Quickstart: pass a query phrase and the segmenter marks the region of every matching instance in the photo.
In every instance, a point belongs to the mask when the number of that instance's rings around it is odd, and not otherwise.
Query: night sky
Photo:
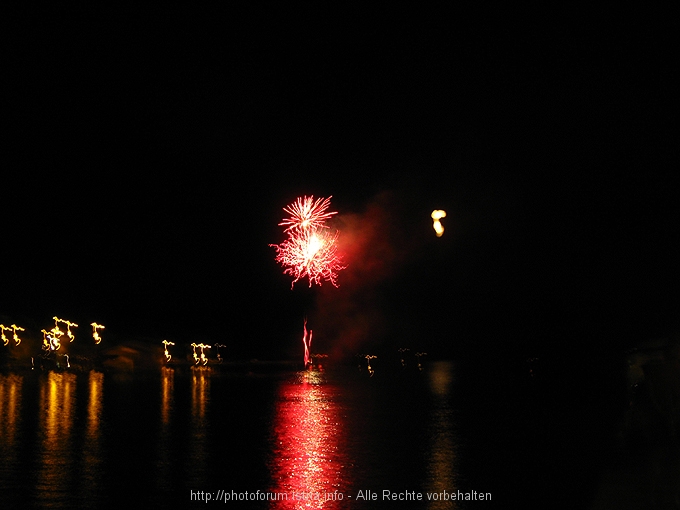
[[[648,339],[677,335],[680,330],[678,167],[675,58],[669,51],[678,27],[640,13],[488,13],[481,17],[459,12],[312,9],[271,7],[246,10],[25,11],[15,17],[6,53],[0,204],[2,208],[0,320],[23,325],[37,338],[55,315],[86,324],[97,320],[116,338],[222,341],[232,347],[232,355],[264,359],[299,355],[303,317],[307,316],[321,350],[352,352],[407,346],[442,357],[496,352],[579,351],[586,347],[621,350]],[[294,286],[274,260],[273,243],[283,242],[282,208],[301,196],[330,197],[348,268],[339,275],[340,288]],[[447,211],[444,236],[436,239],[429,213],[438,207]]]

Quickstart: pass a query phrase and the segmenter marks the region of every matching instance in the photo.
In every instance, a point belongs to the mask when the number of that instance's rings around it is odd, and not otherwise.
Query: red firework
[[[345,268],[341,261],[341,257],[337,253],[337,243],[338,233],[332,234],[328,232],[318,230],[298,232],[279,245],[274,245],[277,251],[276,261],[282,265],[288,267],[284,270],[284,274],[288,274],[294,277],[291,287],[302,278],[308,277],[310,288],[313,282],[321,286],[323,280],[329,281],[337,288],[337,272]]]
[[[338,232],[332,233],[323,228],[329,228],[323,224],[325,220],[336,212],[324,213],[329,205],[329,199],[319,199],[312,204],[312,198],[305,197],[304,201],[300,199],[295,203],[283,210],[294,215],[279,225],[290,225],[284,231],[288,233],[288,238],[279,245],[271,245],[277,250],[276,261],[283,266],[287,266],[283,273],[293,276],[292,288],[296,282],[305,277],[309,278],[309,287],[314,283],[321,285],[323,280],[329,281],[337,288],[337,272],[345,268],[337,251]]]
[[[283,220],[279,225],[288,227],[283,231],[288,234],[288,238],[280,244],[269,245],[276,248],[276,261],[283,266],[287,266],[283,273],[293,276],[291,288],[302,278],[308,277],[310,288],[313,282],[320,286],[324,279],[337,287],[338,271],[345,269],[337,248],[338,232],[332,233],[325,229],[329,228],[323,223],[337,212],[325,212],[330,204],[330,198],[320,198],[314,201],[314,197],[299,198],[294,203],[282,209],[292,216]]]
[[[319,198],[315,202],[313,196],[307,197],[297,199],[295,203],[283,208],[284,211],[291,215],[289,218],[285,218],[279,225],[288,227],[283,232],[294,231],[303,231],[309,229],[330,228],[324,225],[325,221],[338,212],[325,212],[330,205],[330,197],[326,198]]]

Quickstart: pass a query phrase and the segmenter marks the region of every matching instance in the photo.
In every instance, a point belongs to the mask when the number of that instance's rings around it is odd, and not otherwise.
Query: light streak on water
[[[449,362],[435,362],[428,366],[427,376],[433,404],[429,421],[429,450],[427,472],[428,485],[427,490],[433,493],[452,492],[458,490],[456,449],[457,441],[454,430],[453,408],[450,401],[454,366]],[[431,501],[428,508],[435,510],[457,508],[456,501]]]
[[[348,478],[350,471],[346,458],[339,444],[339,439],[343,434],[340,405],[336,402],[330,385],[325,384],[322,372],[306,371],[298,374],[297,381],[282,384],[275,417],[273,435],[274,447],[270,468],[274,485],[273,490],[290,494],[307,495],[311,498],[296,500],[290,497],[288,501],[278,503],[278,508],[291,509],[311,509],[334,508],[333,502],[313,498],[317,495],[329,495],[348,490]]]
[[[74,458],[72,430],[74,423],[74,415],[76,400],[76,376],[72,373],[51,371],[41,377],[40,396],[39,428],[41,437],[40,452],[38,459],[39,466],[37,472],[36,486],[39,504],[43,507],[63,507],[72,497],[69,490],[74,474],[73,464]]]

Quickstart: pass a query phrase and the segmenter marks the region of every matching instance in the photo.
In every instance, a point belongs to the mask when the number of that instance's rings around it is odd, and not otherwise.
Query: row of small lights
[[[67,328],[66,334],[72,343],[76,336],[71,332],[71,327],[78,327],[78,324],[54,316],[55,326],[49,331],[44,329],[40,331],[43,333],[43,350],[50,351],[54,351],[59,349],[61,345],[60,341],[64,333],[59,327],[59,323],[65,324]],[[25,331],[25,329],[14,324],[7,326],[0,324],[0,336],[5,347],[9,344],[9,340],[5,334],[5,331],[12,331],[14,341],[17,347],[21,342],[21,338],[17,335],[17,331]],[[93,329],[93,337],[95,344],[99,344],[101,340],[98,330],[106,327],[94,322],[91,325]]]

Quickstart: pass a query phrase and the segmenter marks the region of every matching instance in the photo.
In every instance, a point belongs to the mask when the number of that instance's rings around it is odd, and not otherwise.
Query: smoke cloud
[[[314,333],[327,347],[319,345],[320,351],[329,350],[333,356],[343,356],[357,353],[367,346],[373,347],[383,341],[390,332],[392,326],[389,319],[391,315],[390,291],[394,286],[393,279],[402,272],[406,262],[413,256],[414,241],[411,237],[413,212],[406,214],[407,205],[403,198],[403,193],[392,191],[384,191],[375,196],[365,207],[362,212],[338,215],[329,226],[339,229],[339,250],[347,266],[339,275],[339,289],[325,284],[319,291],[316,306]]]

